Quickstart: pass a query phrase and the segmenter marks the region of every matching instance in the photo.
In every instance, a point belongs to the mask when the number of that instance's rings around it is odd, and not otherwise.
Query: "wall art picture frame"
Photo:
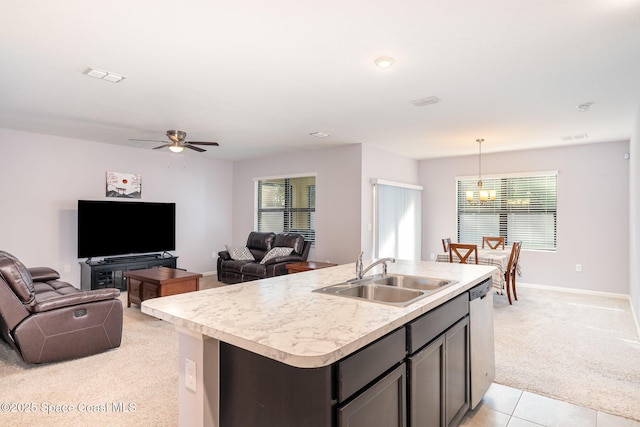
[[[141,199],[141,175],[139,174],[106,171],[106,197],[126,198]]]

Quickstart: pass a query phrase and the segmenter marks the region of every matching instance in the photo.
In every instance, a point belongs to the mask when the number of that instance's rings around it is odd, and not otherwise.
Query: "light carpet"
[[[178,422],[178,337],[173,325],[142,313],[136,304],[126,309],[126,296],[121,293],[124,309],[122,344],[119,348],[85,358],[62,362],[39,365],[24,364],[19,356],[5,342],[0,340],[0,426],[176,426]]]
[[[640,344],[628,299],[596,296],[518,286],[518,299],[511,307],[504,296],[494,295],[495,346],[496,354],[496,383],[532,392],[586,407],[640,421]]]

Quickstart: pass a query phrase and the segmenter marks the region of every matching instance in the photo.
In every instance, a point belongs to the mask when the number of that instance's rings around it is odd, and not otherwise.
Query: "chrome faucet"
[[[365,269],[363,269],[363,262],[362,258],[364,253],[362,251],[358,257],[356,263],[356,275],[358,280],[362,279],[366,273],[374,267],[379,264],[383,264],[383,275],[387,275],[387,262],[395,263],[395,258],[389,257],[380,259],[374,262]]]

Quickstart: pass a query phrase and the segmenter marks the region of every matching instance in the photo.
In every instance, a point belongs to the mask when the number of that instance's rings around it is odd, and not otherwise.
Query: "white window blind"
[[[545,172],[540,174],[493,176],[482,179],[483,190],[496,190],[496,200],[483,203],[477,202],[477,178],[457,178],[457,202],[458,242],[482,245],[482,236],[503,236],[508,244],[517,241],[522,241],[522,247],[528,249],[556,251],[557,195],[557,172]],[[467,193],[470,191],[474,192],[474,198],[472,202],[467,201]]]
[[[300,233],[315,246],[315,200],[316,191],[315,176],[303,176],[305,177],[271,178],[256,180],[255,191],[255,205],[254,226],[257,231],[281,233],[283,232]]]
[[[395,183],[373,179],[376,229],[375,236],[375,258],[392,257],[399,259],[421,260],[421,205],[422,187]]]

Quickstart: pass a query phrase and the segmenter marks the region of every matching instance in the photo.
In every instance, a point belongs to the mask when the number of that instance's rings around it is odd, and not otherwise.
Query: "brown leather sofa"
[[[251,231],[248,237],[246,245],[254,260],[234,260],[228,250],[218,252],[217,269],[218,281],[228,284],[238,283],[287,274],[286,264],[306,261],[310,250],[311,242],[305,241],[303,235],[296,233],[283,233],[261,232]],[[274,248],[292,248],[291,254],[283,256],[278,256],[261,263],[267,253]]]
[[[26,268],[15,256],[0,250],[0,337],[19,353],[26,363],[45,363],[78,358],[102,352],[120,346],[122,333],[123,312],[122,303],[118,298],[120,291],[114,288],[88,291],[78,290],[70,284],[59,280],[60,276],[55,270],[47,267]]]

